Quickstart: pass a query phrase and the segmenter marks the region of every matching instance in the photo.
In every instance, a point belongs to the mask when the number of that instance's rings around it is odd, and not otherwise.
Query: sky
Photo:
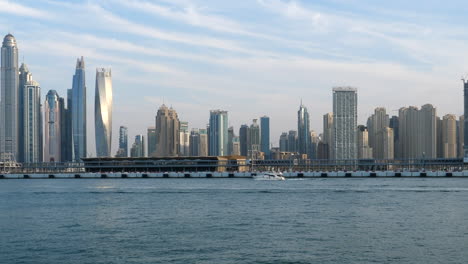
[[[265,115],[270,116],[272,145],[277,146],[280,133],[297,129],[297,113],[301,100],[308,109],[313,130],[322,133],[322,115],[332,111],[332,88],[338,86],[352,86],[358,88],[358,121],[363,125],[376,107],[385,107],[389,115],[396,115],[399,107],[431,103],[436,107],[439,117],[449,113],[459,115],[463,113],[463,85],[460,79],[468,73],[468,40],[467,19],[468,6],[461,0],[442,1],[372,0],[248,0],[229,1],[209,0],[100,0],[92,1],[72,0],[68,1],[42,0],[0,0],[0,34],[5,35],[10,32],[16,37],[21,61],[28,65],[34,79],[40,83],[43,101],[48,90],[54,89],[63,97],[71,86],[77,57],[84,56],[86,66],[88,133],[88,153],[95,156],[94,114],[95,72],[97,67],[108,67],[112,69],[113,89],[113,155],[117,149],[119,125],[129,127],[129,144],[133,143],[135,134],[146,134],[147,127],[154,126],[157,109],[164,103],[176,110],[181,121],[188,121],[190,128],[204,128],[209,121],[209,110],[220,109],[229,111],[229,122],[237,132],[241,124],[251,124],[253,120]]]

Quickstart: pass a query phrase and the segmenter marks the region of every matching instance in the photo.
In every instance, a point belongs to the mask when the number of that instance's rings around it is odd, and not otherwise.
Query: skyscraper
[[[62,134],[61,128],[63,127],[61,123],[63,119],[64,120],[62,116],[63,112],[61,111],[63,108],[62,104],[63,102],[55,90],[50,90],[46,96],[44,107],[45,138],[44,153],[44,162],[61,162],[62,160],[61,154]]]
[[[245,124],[243,126],[242,124],[239,130],[240,151],[240,152],[242,156],[248,156],[248,154],[250,143],[250,137],[249,126]]]
[[[26,64],[22,63],[19,72],[19,76],[18,99],[18,129],[19,133],[18,144],[18,150],[17,161],[24,162],[24,137],[22,136],[24,133],[24,125],[23,127],[24,119],[24,110],[25,106],[24,101],[24,94],[25,88],[27,83],[32,81],[32,75],[29,70]]]
[[[87,156],[87,142],[86,101],[85,67],[84,60],[82,56],[81,58],[77,59],[75,73],[73,77],[72,92],[72,99],[71,97],[72,105],[71,113],[72,125],[72,132],[73,148],[74,152],[73,157],[75,161],[79,161],[83,158]]]
[[[199,156],[200,150],[199,152],[200,146],[200,138],[199,129],[195,128],[193,128],[190,133],[190,148],[189,155],[192,156]]]
[[[290,130],[288,133],[288,152],[294,152],[292,153],[298,152],[298,147],[297,149],[298,141],[297,131],[293,130]]]
[[[234,129],[232,126],[228,128],[228,155],[232,155],[233,149],[233,139],[235,136]]]
[[[372,159],[373,157],[373,149],[369,146],[368,137],[368,129],[364,126],[360,125],[359,127],[358,125],[358,158],[361,159]]]
[[[420,154],[418,150],[418,141],[419,131],[418,108],[414,106],[408,107],[403,107],[399,109],[399,138],[399,146],[398,148],[399,152],[398,157],[405,159],[409,159],[413,158],[420,157]]]
[[[419,126],[420,124],[418,139],[420,140],[418,143],[419,147],[419,151],[420,157],[426,158],[433,159],[437,158],[437,124],[436,120],[437,116],[436,109],[431,104],[427,104],[422,106],[419,112]]]
[[[300,109],[299,107],[298,114],[298,120],[297,118],[298,126],[298,152],[301,154],[311,154],[309,153],[310,147],[310,132],[309,115],[306,107],[301,102]]]
[[[128,128],[124,126],[120,126],[119,131],[119,148],[117,152],[116,157],[128,157]]]
[[[131,157],[144,157],[146,156],[145,151],[144,136],[142,135],[137,135],[136,137],[135,135],[135,140],[131,148]]]
[[[223,156],[228,155],[227,150],[228,152],[228,115],[227,111],[217,110],[210,111],[209,134],[209,156]]]
[[[260,136],[260,127],[258,123],[257,124],[257,119],[253,119],[253,121],[249,129],[249,133],[250,143],[248,153],[248,157],[255,158],[253,159],[258,159],[260,150],[260,145],[261,141]]]
[[[384,107],[379,107],[374,110],[374,114],[369,118],[368,126],[369,134],[369,144],[373,150],[373,154],[375,159],[387,159],[394,158],[386,156],[384,153],[389,154],[384,149],[384,145],[393,144],[393,142],[389,143],[390,142],[384,142],[384,138],[386,134],[387,129],[385,129],[389,127],[389,118]]]
[[[464,139],[463,142],[468,142],[468,80],[463,79],[464,87],[464,129],[464,136],[463,134]],[[463,149],[464,147],[464,156],[463,154],[464,162],[467,163],[468,161],[468,143],[465,143]]]
[[[323,147],[323,158],[327,159],[331,159],[333,156],[333,113],[328,113],[323,116],[323,137],[322,141],[324,146]]]
[[[459,117],[459,121],[458,138],[457,149],[459,159],[464,157],[464,129],[465,131],[464,122],[464,117],[463,115]]]
[[[111,157],[112,130],[112,103],[113,99],[112,94],[112,75],[110,69],[98,68],[96,71],[95,98],[95,125],[96,147],[96,153],[98,157]]]
[[[23,150],[24,156],[24,162],[28,163],[43,162],[43,145],[42,119],[40,89],[39,84],[34,81],[30,81],[25,84],[23,99],[24,105],[23,120],[23,124],[24,129],[23,132],[24,146]]]
[[[149,127],[147,130],[147,142],[148,148],[147,146],[148,152],[148,156],[151,157],[155,155],[156,147],[156,129],[153,125],[153,127]]]
[[[168,108],[163,104],[158,110],[156,118],[156,156],[160,157],[173,156],[178,156],[179,152],[180,139],[179,130],[180,124],[177,113],[172,107]]]
[[[19,150],[18,141],[19,134],[18,113],[18,94],[19,85],[18,62],[18,50],[16,40],[13,35],[7,34],[3,40],[1,51],[0,90],[1,88],[0,119],[0,154],[8,155],[12,158],[17,159]]]
[[[199,129],[200,138],[199,147],[199,156],[205,157],[208,156],[208,134],[206,129]]]
[[[287,152],[288,150],[288,134],[285,132],[284,132],[280,135],[279,144],[279,151],[283,152]]]
[[[354,160],[358,158],[357,147],[357,89],[349,87],[338,87],[333,89],[333,126],[334,130],[333,135],[334,138],[333,143],[333,149],[334,158],[338,160]]]
[[[239,156],[240,154],[240,143],[239,138],[240,137],[236,136],[232,139],[233,143],[233,149],[231,155]]]
[[[400,155],[399,146],[400,148],[399,141],[399,121],[398,116],[392,116],[389,121],[389,127],[393,129],[394,139],[394,158],[398,158],[396,159],[402,158],[398,155]]]
[[[190,134],[188,124],[188,122],[181,121],[180,124],[179,136],[180,138],[179,142],[180,142],[179,148],[179,152],[180,156],[189,156],[190,144]]]
[[[451,114],[448,114],[443,117],[442,124],[442,140],[443,158],[456,158],[457,156],[457,150],[456,127],[456,116]]]
[[[261,137],[260,135],[261,141],[261,151],[265,153],[265,157],[270,158],[270,119],[268,116],[264,116],[260,118],[260,123]]]

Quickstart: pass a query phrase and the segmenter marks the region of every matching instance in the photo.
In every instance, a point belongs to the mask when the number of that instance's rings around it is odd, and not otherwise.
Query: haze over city
[[[301,100],[309,110],[311,129],[322,132],[322,115],[332,111],[332,87],[350,85],[358,88],[358,123],[363,124],[377,106],[386,107],[389,114],[403,106],[433,104],[441,116],[447,113],[463,115],[461,76],[468,71],[465,54],[467,33],[460,25],[466,24],[466,8],[461,1],[451,1],[451,5],[429,2],[423,4],[394,1],[376,4],[372,1],[270,1],[265,0],[236,2],[216,1],[138,1],[105,0],[101,1],[0,1],[0,32],[11,32],[17,38],[21,61],[27,63],[36,81],[40,83],[44,96],[47,90],[54,89],[63,97],[71,86],[77,57],[84,56],[86,63],[88,94],[88,150],[94,157],[94,120],[92,116],[94,105],[94,75],[96,67],[111,67],[113,80],[113,155],[117,149],[118,129],[121,124],[129,127],[129,138],[133,139],[135,134],[145,134],[148,126],[153,126],[157,110],[163,102],[175,108],[181,121],[188,121],[190,127],[205,128],[209,118],[209,110],[220,109],[229,111],[229,123],[237,131],[241,124],[250,124],[252,119],[267,115],[271,117],[271,141],[277,146],[280,133],[297,127],[297,112]]]

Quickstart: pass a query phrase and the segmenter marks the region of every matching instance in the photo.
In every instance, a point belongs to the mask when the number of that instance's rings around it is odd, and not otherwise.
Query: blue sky
[[[0,1],[0,34],[13,33],[18,41],[21,56],[42,88],[43,97],[49,89],[56,89],[62,97],[71,86],[77,56],[85,56],[88,93],[88,133],[90,154],[95,153],[93,120],[95,67],[111,67],[113,75],[114,101],[113,126],[113,153],[118,139],[118,127],[123,124],[129,127],[130,143],[136,134],[146,134],[146,127],[153,125],[157,108],[164,102],[177,110],[180,120],[189,122],[190,127],[204,127],[208,121],[210,109],[229,110],[230,123],[237,131],[239,126],[263,115],[271,116],[272,141],[275,146],[281,132],[296,128],[297,111],[301,99],[308,108],[311,118],[311,128],[321,133],[322,129],[322,115],[332,110],[332,86],[353,86],[358,88],[359,104],[359,122],[364,123],[375,107],[384,106],[391,115],[401,106],[431,104],[437,107],[439,117],[449,113],[462,114],[462,83],[459,78],[468,72],[468,35],[466,15],[468,8],[464,1],[342,0],[317,1],[293,0],[250,0],[228,1],[202,0],[133,0],[59,1],[48,0],[20,1]]]

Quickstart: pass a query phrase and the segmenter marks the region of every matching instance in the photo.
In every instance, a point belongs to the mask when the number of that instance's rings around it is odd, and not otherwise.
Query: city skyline
[[[87,76],[93,76],[95,67],[112,66],[114,71],[114,86],[121,88],[114,97],[115,110],[113,134],[117,134],[119,125],[128,125],[130,138],[145,132],[162,101],[178,109],[181,120],[188,121],[191,127],[205,127],[211,109],[224,109],[230,112],[230,126],[237,127],[265,114],[271,117],[271,141],[276,144],[284,127],[296,127],[295,113],[301,97],[309,111],[311,128],[320,132],[323,114],[331,111],[330,87],[349,85],[360,88],[359,123],[363,124],[377,106],[385,106],[390,114],[401,106],[431,103],[442,113],[462,115],[462,106],[450,102],[461,101],[460,76],[467,72],[462,51],[466,45],[463,40],[465,34],[457,24],[463,21],[463,6],[455,11],[446,6],[430,2],[422,8],[415,3],[405,3],[405,13],[391,16],[390,12],[400,10],[395,3],[380,3],[377,8],[373,2],[361,1],[355,7],[350,4],[312,3],[305,1],[257,1],[245,2],[241,5],[216,1],[113,1],[102,1],[65,3],[50,1],[0,1],[0,30],[6,34],[9,30],[16,37],[21,50],[20,59],[24,58],[44,90],[55,89],[62,97],[71,86],[68,76],[74,70],[69,61],[81,56],[85,56]],[[88,152],[94,153],[94,126],[92,118],[88,118]],[[93,96],[88,96],[87,113],[93,113]],[[245,22],[242,15],[259,18],[253,22]],[[429,14],[429,10],[439,10],[438,15]],[[49,42],[54,42],[54,49],[46,48]],[[114,139],[112,150],[117,150],[117,143]],[[142,97],[132,94],[135,88]],[[130,120],[135,115],[142,116],[137,120]],[[92,88],[92,80],[88,80],[87,86]],[[414,20],[413,13],[419,14]]]

